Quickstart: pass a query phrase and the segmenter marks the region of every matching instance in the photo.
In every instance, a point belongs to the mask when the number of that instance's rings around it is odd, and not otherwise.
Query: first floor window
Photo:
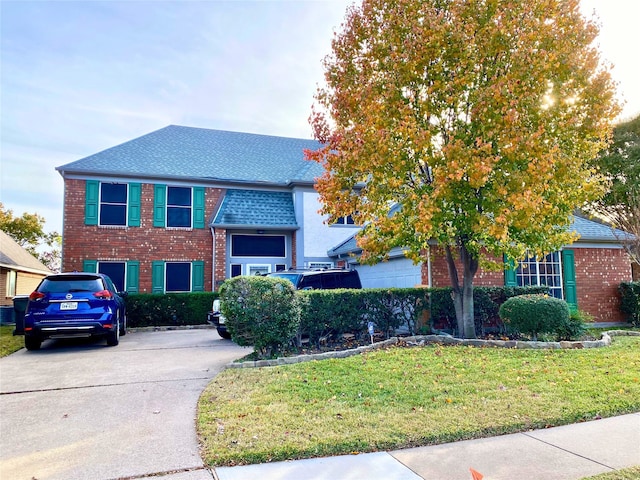
[[[240,264],[232,264],[231,267],[231,277],[234,277],[242,275],[242,265]]]
[[[125,262],[108,262],[98,261],[98,272],[107,275],[111,279],[115,286],[118,292],[125,291]]]
[[[248,265],[247,266],[247,275],[263,275],[271,272],[271,265],[262,264],[258,265],[254,264],[250,264]]]
[[[165,292],[187,292],[191,291],[191,262],[167,262],[165,269]]]
[[[100,190],[99,215],[99,224],[110,226],[127,226],[127,197],[128,191],[127,184],[115,183],[100,183]]]
[[[331,262],[309,262],[308,267],[308,268],[315,269],[322,269],[333,268],[333,263]]]
[[[17,275],[16,271],[12,270],[8,270],[10,271],[7,271],[6,292],[6,296],[9,297],[14,297],[16,294],[16,281]]]
[[[169,186],[167,189],[167,227],[184,227],[189,228],[192,226],[191,222],[192,216],[192,192],[191,188],[179,187],[173,187]]]
[[[527,257],[520,263],[516,272],[517,286],[536,286],[545,285],[549,287],[550,292],[554,297],[563,299],[562,274],[562,266],[559,252],[554,252],[539,259],[535,257]]]

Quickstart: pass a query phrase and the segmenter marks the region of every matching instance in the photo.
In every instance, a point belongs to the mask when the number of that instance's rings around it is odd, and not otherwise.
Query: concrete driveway
[[[212,329],[146,332],[129,332],[116,347],[107,347],[104,341],[76,340],[47,340],[40,351],[29,352],[24,349],[0,360],[0,480],[80,479],[103,480],[169,475],[172,479],[212,478],[200,458],[195,426],[196,406],[200,393],[225,364],[250,352],[222,338]]]

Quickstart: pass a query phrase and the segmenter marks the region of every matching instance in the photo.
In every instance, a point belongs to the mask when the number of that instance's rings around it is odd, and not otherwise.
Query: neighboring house
[[[13,318],[13,298],[18,295],[28,295],[33,292],[43,277],[52,273],[48,268],[21,246],[10,236],[0,230],[0,292],[4,292],[0,298],[0,323],[10,323]]]
[[[352,235],[358,229],[347,221],[329,226],[318,212],[320,206],[313,180],[322,174],[321,165],[304,159],[304,149],[318,149],[317,141],[177,126],[169,126],[120,145],[56,168],[64,179],[64,201],[62,271],[84,270],[107,273],[119,289],[134,293],[206,291],[215,290],[227,277],[273,271],[291,266],[306,267],[333,266],[334,261],[327,256],[327,249]]]
[[[609,226],[575,215],[569,229],[580,235],[577,241],[542,259],[527,258],[515,269],[506,268],[498,272],[479,270],[474,279],[474,286],[514,286],[547,285],[553,295],[591,314],[598,321],[623,321],[624,317],[619,309],[618,285],[624,281],[630,281],[632,277],[631,262],[620,241],[626,234],[618,230],[614,232]],[[354,236],[329,250],[327,254],[339,264],[348,264],[358,270],[364,288],[397,286],[406,287],[420,285],[443,287],[451,285],[445,256],[436,245],[432,246],[427,262],[421,265],[416,265],[404,256],[400,248],[390,251],[389,260],[372,266],[360,265],[358,261],[359,250]]]

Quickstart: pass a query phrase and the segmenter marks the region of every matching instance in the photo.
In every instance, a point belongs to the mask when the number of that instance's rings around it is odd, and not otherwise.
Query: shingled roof
[[[215,227],[234,228],[238,227],[296,229],[298,228],[295,216],[292,194],[288,192],[281,192],[246,190],[228,190],[211,225]]]
[[[292,183],[313,183],[315,178],[322,174],[322,167],[318,164],[304,159],[304,149],[316,150],[321,146],[318,142],[311,140],[171,125],[93,155],[55,168],[62,174],[119,176],[160,179],[176,179],[197,181],[254,183],[278,185],[288,185]]]
[[[631,237],[628,233],[611,227],[605,224],[573,214],[571,223],[567,230],[579,234],[578,243],[601,243],[618,244]],[[349,254],[356,254],[362,252],[356,243],[356,233],[354,235],[327,251],[329,257],[334,257]]]
[[[48,268],[15,241],[11,236],[0,230],[0,267],[6,268],[12,270],[47,275],[52,273]]]

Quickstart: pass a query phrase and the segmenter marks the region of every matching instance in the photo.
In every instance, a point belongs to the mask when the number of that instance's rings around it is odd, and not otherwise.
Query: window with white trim
[[[334,264],[331,262],[309,262],[308,264],[308,268],[315,269],[322,269],[333,268]]]
[[[336,225],[355,225],[355,222],[351,214],[347,216],[337,217],[333,224]]]
[[[192,228],[192,189],[184,187],[177,187],[167,186],[167,192],[166,227],[183,228]]]
[[[16,294],[17,272],[14,270],[7,270],[6,289],[6,297],[14,297]]]
[[[99,261],[97,265],[97,271],[108,276],[116,286],[118,292],[125,291],[125,286],[126,262],[111,262]]]
[[[554,297],[563,299],[562,266],[560,252],[554,252],[541,259],[529,256],[519,263],[516,273],[517,286],[536,286],[545,285],[549,287],[550,292]]]
[[[127,211],[128,185],[120,183],[100,183],[99,212],[99,225],[106,226],[127,226]]]
[[[240,234],[231,234],[231,257],[263,257],[286,258],[286,237],[283,235],[262,235]]]
[[[232,278],[238,276],[242,275],[242,265],[240,264],[231,264],[230,269],[231,267],[231,275],[230,275]]]
[[[165,267],[165,292],[191,292],[191,269],[192,265],[191,262],[166,262]]]
[[[249,275],[263,275],[271,272],[271,265],[265,264],[247,264],[246,267],[246,274]]]

